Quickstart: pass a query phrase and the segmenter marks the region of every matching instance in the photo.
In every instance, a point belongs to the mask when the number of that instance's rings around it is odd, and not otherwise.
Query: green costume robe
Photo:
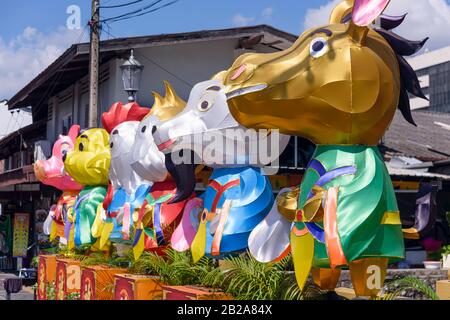
[[[326,190],[335,187],[339,187],[337,195],[337,204],[335,212],[338,240],[347,263],[364,258],[388,258],[391,262],[404,258],[404,244],[399,212],[394,191],[390,177],[380,152],[376,146],[362,146],[358,145],[340,146],[323,145],[318,147],[304,176],[299,197],[298,206],[301,214],[308,199],[312,197],[312,187],[318,184]],[[329,252],[327,248],[323,222],[311,223],[302,222],[302,218],[296,218],[295,229],[310,232],[314,237],[314,249],[313,266],[319,268],[330,268]],[[322,241],[316,240],[322,236]],[[340,267],[346,265],[340,263]]]
[[[96,216],[98,206],[102,204],[107,192],[107,188],[103,186],[86,186],[77,197],[76,204],[74,209],[75,213],[75,234],[74,239],[76,247],[77,246],[93,244],[98,240],[92,236],[91,229],[94,223]]]

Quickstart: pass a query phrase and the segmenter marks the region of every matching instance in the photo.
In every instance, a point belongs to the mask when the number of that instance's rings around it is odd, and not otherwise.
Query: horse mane
[[[400,16],[396,16],[382,15],[379,20],[379,26],[380,27],[373,29],[385,39],[394,51],[396,55],[400,70],[400,82],[401,80],[400,97],[398,107],[405,119],[410,123],[417,126],[411,114],[410,102],[408,93],[421,98],[428,100],[423,91],[416,73],[404,57],[405,56],[410,56],[418,52],[422,48],[429,38],[428,37],[420,41],[414,41],[406,39],[392,32],[393,29],[401,25],[407,14]],[[351,18],[351,14],[345,17],[342,21],[344,23],[348,22]]]

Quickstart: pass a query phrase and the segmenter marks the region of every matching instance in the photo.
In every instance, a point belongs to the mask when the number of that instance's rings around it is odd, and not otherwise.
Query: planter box
[[[155,276],[134,275],[126,274],[115,274],[114,299],[117,300],[161,300],[163,296],[162,285],[159,277]]]
[[[81,281],[80,300],[113,300],[114,296],[114,276],[117,274],[123,274],[128,271],[125,269],[115,268],[111,268],[103,266],[83,266],[81,274]]]
[[[323,290],[334,291],[336,287],[339,280],[341,274],[341,270],[339,269],[329,269],[317,268],[313,268],[311,272],[313,279],[314,283],[320,288]]]
[[[37,300],[47,300],[47,290],[48,284],[54,283],[56,279],[56,261],[57,255],[40,255],[39,258],[38,271],[37,294]]]
[[[450,300],[450,281],[448,280],[441,280],[436,282],[436,292],[440,299],[443,300]]]
[[[232,298],[224,293],[220,291],[214,291],[210,289],[202,287],[192,286],[163,286],[163,296],[164,300],[226,300],[232,300]]]
[[[56,300],[65,300],[68,295],[74,293],[80,292],[81,284],[81,265],[80,261],[72,259],[57,259],[56,280]]]

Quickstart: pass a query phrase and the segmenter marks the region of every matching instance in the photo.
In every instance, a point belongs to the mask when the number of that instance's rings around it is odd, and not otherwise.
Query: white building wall
[[[135,57],[145,67],[137,100],[142,106],[152,107],[154,99],[150,92],[155,91],[164,94],[163,80],[169,81],[181,98],[187,100],[191,89],[191,85],[209,79],[215,74],[230,67],[237,56],[247,51],[237,50],[238,44],[238,39],[229,39],[198,42],[186,44],[174,44],[156,47],[139,48],[135,49]],[[87,128],[87,114],[89,102],[88,77],[86,76],[78,81],[75,85],[64,91],[54,96],[59,97],[69,89],[77,96],[60,104],[58,99],[50,98],[48,102],[53,101],[55,110],[53,112],[55,119],[48,122],[48,140],[53,143],[62,130],[62,118],[69,113],[73,111],[73,122],[79,124],[83,128]],[[123,89],[120,66],[125,62],[120,59],[114,59],[100,67],[99,104],[98,120],[100,125],[100,118],[102,113],[108,111],[111,105],[117,101],[127,102],[127,95]],[[260,45],[256,48],[258,52],[272,52],[276,50]],[[180,79],[184,80],[187,84]]]

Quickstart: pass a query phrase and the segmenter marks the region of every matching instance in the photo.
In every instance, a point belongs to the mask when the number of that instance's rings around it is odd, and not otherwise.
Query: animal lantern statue
[[[365,281],[370,272],[382,285],[388,262],[404,258],[404,246],[400,218],[392,183],[377,145],[393,118],[398,107],[408,122],[414,123],[410,111],[408,93],[424,98],[416,74],[403,57],[417,52],[426,41],[408,41],[389,31],[401,23],[404,17],[391,17],[381,15],[389,0],[347,0],[340,3],[333,11],[328,25],[306,31],[289,50],[268,54],[248,54],[238,58],[224,77],[231,113],[243,126],[260,129],[280,129],[282,133],[305,137],[317,144],[317,149],[306,171],[300,189],[288,190],[277,203],[286,206],[278,219],[288,218],[291,224],[286,232],[290,232],[290,243],[298,284],[302,289],[312,266],[318,283],[326,283],[324,277],[336,275],[341,267],[349,267],[357,295],[363,296],[376,295],[380,288],[371,281]],[[263,222],[267,225],[259,230],[258,243],[264,243],[264,230],[267,238],[277,224],[272,220]],[[371,26],[372,22],[379,18],[381,27]],[[273,252],[271,257],[276,258],[282,252]],[[253,252],[263,253],[254,248]]]
[[[151,182],[144,180],[133,171],[129,165],[130,151],[133,144],[137,128],[140,122],[148,113],[149,109],[140,107],[137,103],[129,103],[125,105],[119,102],[112,105],[108,113],[103,113],[101,118],[104,129],[110,134],[109,139],[109,144],[111,151],[111,160],[109,174],[110,184],[108,190],[108,195],[105,200],[103,206],[106,210],[106,215],[102,210],[98,210],[96,219],[92,230],[93,235],[100,238],[100,249],[110,240],[114,242],[130,242],[130,233],[134,211],[140,209],[145,198],[151,186]]]
[[[251,147],[263,144],[267,148],[271,141],[266,134],[263,138],[255,136],[248,139],[247,133],[233,118],[229,112],[224,86],[220,81],[214,79],[197,84],[193,89],[185,110],[178,116],[161,124],[153,133],[159,148],[168,154],[168,158],[176,156],[179,150],[194,150],[197,156],[201,156],[201,163],[212,166],[214,170],[204,194],[184,213],[182,222],[174,234],[178,241],[179,246],[172,246],[179,251],[191,250],[195,261],[199,260],[205,255],[217,257],[248,249],[248,236],[255,226],[263,220],[273,205],[273,192],[269,181],[256,166],[263,166],[278,158],[279,154],[287,144],[289,137],[283,136],[272,144],[282,149],[263,161],[258,156],[258,149]],[[218,139],[226,140],[211,148],[211,141],[204,136],[208,134],[213,135]],[[220,148],[231,145],[232,150]],[[203,134],[203,139],[194,138]],[[188,158],[179,160],[194,161]],[[190,191],[184,193],[190,195]]]
[[[164,97],[154,92],[155,102],[151,110],[141,122],[137,124],[132,137],[128,136],[126,149],[128,169],[133,172],[122,176],[139,175],[141,180],[151,184],[150,192],[144,193],[139,191],[135,198],[139,200],[139,209],[135,210],[133,222],[135,231],[133,246],[134,255],[137,260],[144,250],[160,252],[170,244],[175,245],[171,240],[172,234],[180,222],[186,204],[194,198],[195,193],[191,191],[187,196],[177,190],[177,184],[183,186],[187,183],[195,185],[195,178],[189,181],[185,178],[190,176],[187,173],[193,170],[193,163],[180,166],[169,175],[165,165],[165,155],[159,151],[153,139],[154,128],[162,122],[172,118],[183,110],[186,104],[175,92],[168,82],[165,82],[166,95]],[[115,161],[115,146],[112,146],[113,162]],[[122,146],[126,143],[122,141],[117,142]],[[119,135],[121,130],[119,127]]]
[[[55,143],[52,150],[52,156],[46,160],[38,160],[34,165],[34,171],[38,180],[47,185],[55,187],[63,192],[55,205],[53,205],[44,224],[44,232],[50,236],[50,240],[60,237],[60,243],[67,244],[67,240],[65,236],[65,223],[67,220],[67,210],[74,206],[76,197],[83,186],[75,181],[64,169],[64,160],[68,152],[73,151],[75,140],[81,128],[77,124],[70,128],[68,135],[60,135],[58,140]]]
[[[109,136],[105,129],[94,128],[81,132],[75,142],[74,150],[67,153],[64,163],[64,168],[75,181],[85,186],[78,195],[73,209],[68,211],[68,220],[66,224],[66,236],[69,235],[70,227],[74,225],[73,243],[68,246],[92,245],[92,249],[99,249],[99,245],[97,242],[97,237],[94,237],[91,231],[96,217],[97,211],[104,210],[102,206],[107,192],[108,178],[111,157],[109,145]]]

